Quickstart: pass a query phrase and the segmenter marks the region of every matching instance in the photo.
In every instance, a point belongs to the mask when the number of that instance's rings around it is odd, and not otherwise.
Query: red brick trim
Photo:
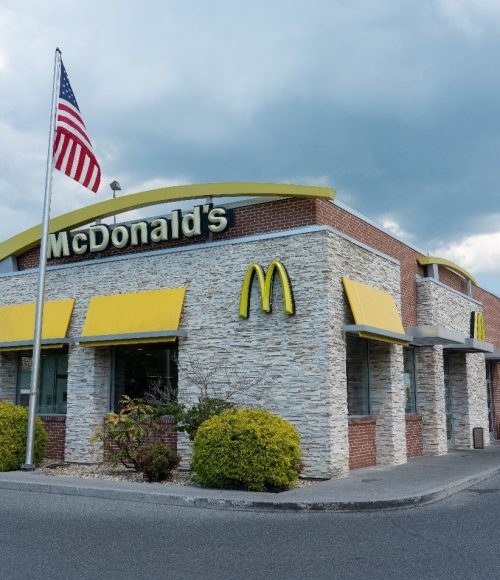
[[[364,418],[349,418],[348,423],[349,453],[349,470],[376,465],[376,437],[375,433],[376,421],[373,417],[366,417]]]
[[[423,455],[422,428],[422,417],[418,415],[406,415],[406,440],[407,458],[419,456]]]
[[[155,420],[159,427],[157,430],[155,430],[151,437],[147,438],[144,442],[148,443],[164,443],[167,447],[176,452],[177,452],[177,443],[178,437],[175,418],[169,416],[165,416]],[[104,452],[104,461],[108,461],[110,458],[110,452]]]
[[[66,424],[66,416],[40,416],[45,428],[48,433],[49,437],[46,448],[45,454],[45,458],[63,462],[65,458],[65,446]]]

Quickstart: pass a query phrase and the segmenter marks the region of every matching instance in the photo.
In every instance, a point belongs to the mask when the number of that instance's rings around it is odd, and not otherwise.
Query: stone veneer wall
[[[482,305],[475,300],[465,295],[450,289],[430,278],[426,278],[421,280],[417,281],[417,321],[418,325],[439,325],[465,334],[465,336],[470,336],[470,328],[471,312],[474,311],[482,312]]]
[[[0,353],[0,401],[15,402],[16,398],[17,359],[17,352],[6,352]]]
[[[305,475],[325,477],[345,474],[348,470],[349,455],[345,363],[345,335],[341,326],[351,318],[341,283],[342,274],[391,292],[399,303],[399,267],[395,261],[387,259],[330,232],[319,231],[305,234],[260,239],[243,243],[197,247],[152,256],[143,254],[110,263],[96,261],[47,272],[47,300],[75,297],[76,301],[68,336],[76,338],[80,335],[90,296],[185,286],[187,291],[182,320],[182,328],[188,336],[179,340],[179,398],[186,402],[196,401],[198,394],[196,386],[191,384],[185,371],[190,361],[196,360],[200,364],[230,365],[234,376],[246,379],[234,398],[238,404],[265,408],[293,422],[302,434]],[[68,398],[66,445],[66,461],[97,461],[103,456],[98,448],[89,445],[89,439],[109,409],[110,385],[110,348],[84,348],[74,344],[69,349]],[[297,310],[296,316],[285,316],[280,304],[279,283],[275,285],[275,302],[272,315],[260,311],[258,289],[254,287],[249,319],[241,319],[237,313],[242,281],[249,264],[257,262],[266,268],[273,259],[280,259],[287,268],[292,282]],[[0,277],[0,305],[35,301],[36,275],[33,271]],[[188,463],[191,449],[184,437],[179,437],[178,447]],[[13,376],[2,385],[14,395],[15,380]],[[2,369],[6,359],[2,354]]]
[[[450,358],[450,375],[452,395],[452,405],[454,445],[459,448],[472,448],[472,428],[477,427],[483,428],[485,445],[489,445],[488,429],[489,431],[488,416],[485,361],[483,353],[451,353]]]
[[[462,353],[446,349],[450,357],[450,372],[454,441],[456,447],[470,448],[472,441],[472,427],[476,426],[483,427],[488,433],[486,372],[484,355],[480,353]],[[431,279],[424,279],[417,282],[418,312],[418,324],[437,325],[461,332],[466,336],[470,336],[470,320],[472,311],[482,312],[482,305],[475,300],[458,292],[451,290]],[[418,349],[421,351],[434,350],[434,355],[422,353],[419,368],[424,374],[424,382],[420,387],[423,397],[419,400],[422,406],[423,424],[424,450],[429,450],[429,440],[433,437],[439,441],[439,448],[444,445],[433,429],[430,434],[426,432],[430,415],[435,421],[443,424],[438,431],[445,430],[446,420],[444,406],[444,376],[441,382],[440,372],[435,366],[442,366],[440,347]],[[428,380],[436,371],[434,388]],[[431,364],[431,369],[427,372],[424,364]],[[489,444],[489,438],[485,436],[485,445]],[[418,382],[422,383],[421,375]]]
[[[403,381],[403,351],[401,346],[373,340],[370,346],[370,394],[372,414],[376,421],[376,435],[377,463],[386,464],[398,464],[405,463],[407,459],[406,452],[405,399]]]
[[[329,290],[328,301],[329,342],[328,347],[332,362],[332,384],[329,401],[332,409],[330,434],[332,455],[332,464],[337,467],[336,475],[344,473],[348,470],[348,432],[345,336],[342,326],[354,322],[341,280],[342,276],[352,279],[388,292],[395,298],[396,304],[400,309],[400,275],[399,264],[394,260],[377,255],[329,232],[327,248],[328,268],[326,281]],[[371,371],[375,384],[375,408],[375,416],[377,423],[377,459],[391,463],[401,463],[407,459],[400,454],[400,447],[404,447],[405,436],[404,427],[404,401],[401,401],[402,425],[397,419],[398,413],[396,409],[399,389],[403,395],[402,370],[402,353],[391,358],[394,351],[390,350],[391,356],[378,364],[379,359],[388,345],[379,348],[380,343],[372,341],[369,347],[374,346],[374,354],[370,353],[370,367],[375,366]],[[388,425],[396,418],[394,429]],[[381,369],[388,362],[390,368],[386,370]],[[388,390],[387,396],[382,394],[383,388]],[[378,400],[376,392],[380,393]]]
[[[423,454],[438,455],[446,454],[448,449],[446,427],[446,416],[444,382],[443,347],[423,347],[416,349],[417,381],[417,390],[418,412],[422,418],[422,434]]]
[[[183,371],[188,361],[210,364],[214,361],[229,365],[239,376],[256,376],[256,383],[247,386],[236,394],[236,402],[245,405],[257,405],[279,414],[295,423],[303,436],[305,473],[326,476],[332,473],[331,438],[329,431],[332,424],[331,410],[328,405],[331,398],[331,361],[328,355],[329,343],[327,317],[328,298],[326,272],[325,233],[317,232],[309,235],[264,239],[242,244],[196,248],[153,256],[141,253],[132,259],[76,265],[47,272],[47,300],[75,297],[76,302],[68,334],[73,339],[80,335],[90,298],[95,295],[130,292],[161,288],[186,287],[187,291],[182,318],[182,328],[189,336],[179,339],[179,395],[182,401],[195,401],[199,393]],[[69,348],[68,401],[66,445],[66,461],[93,462],[103,457],[98,448],[89,445],[89,440],[96,426],[100,425],[110,405],[110,348],[84,348],[74,344]],[[249,265],[256,261],[266,267],[274,259],[282,259],[291,276],[297,307],[297,315],[287,318],[277,305],[271,315],[260,311],[258,289],[254,287],[250,318],[246,321],[238,316],[239,296],[244,275]],[[33,302],[36,294],[36,273],[28,272],[0,278],[0,304]],[[11,372],[2,385],[2,392],[10,399],[15,394],[15,378]],[[179,449],[189,461],[189,449],[179,441]],[[7,374],[6,357],[5,353],[1,357],[3,374]]]
[[[90,440],[96,428],[101,425],[104,417],[110,409],[110,366],[111,361],[109,348],[80,347],[75,344],[69,347],[68,370],[67,415],[66,446],[65,461],[84,462],[102,461],[102,452],[99,444],[90,445]],[[77,297],[77,293],[72,294]]]

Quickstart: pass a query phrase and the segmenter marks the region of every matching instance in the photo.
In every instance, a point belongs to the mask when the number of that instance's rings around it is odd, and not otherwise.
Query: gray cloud
[[[500,232],[496,207],[500,174],[499,113],[500,76],[495,56],[500,50],[500,10],[495,0],[410,0],[400,4],[388,0],[316,1],[201,2],[103,1],[98,8],[83,2],[19,3],[6,0],[0,10],[0,208],[3,217],[0,238],[5,238],[38,221],[45,170],[53,49],[58,44],[104,172],[104,186],[96,198],[61,177],[54,188],[54,214],[106,197],[107,183],[116,177],[129,192],[147,182],[199,182],[236,180],[326,182],[336,188],[340,198],[371,217],[390,218],[393,229],[411,233],[413,241],[424,248],[443,247],[482,232]]]

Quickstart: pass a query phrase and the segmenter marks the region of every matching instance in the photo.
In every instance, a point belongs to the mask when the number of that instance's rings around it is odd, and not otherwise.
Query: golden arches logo
[[[471,313],[471,337],[481,341],[486,341],[485,332],[485,327],[483,314],[479,312],[475,311]]]
[[[271,313],[272,309],[272,297],[274,281],[277,273],[280,279],[282,290],[284,309],[285,314],[292,315],[295,313],[295,308],[291,284],[287,271],[283,264],[279,260],[275,260],[270,263],[266,273],[260,265],[256,263],[251,264],[247,271],[243,282],[240,300],[240,304],[239,315],[243,318],[248,318],[250,305],[250,296],[254,278],[256,277],[259,285],[261,301],[261,309],[265,312]]]

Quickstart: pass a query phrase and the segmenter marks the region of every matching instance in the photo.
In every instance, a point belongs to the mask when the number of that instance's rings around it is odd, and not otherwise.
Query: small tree
[[[101,441],[104,450],[108,452],[112,463],[116,466],[119,462],[126,467],[144,473],[149,481],[159,481],[168,477],[173,469],[177,467],[180,461],[180,456],[158,440],[158,415],[153,407],[141,400],[124,396],[121,400],[121,407],[119,413],[109,413],[102,426],[98,427],[92,438],[92,442]]]
[[[241,373],[234,369],[234,365],[223,361],[224,353],[219,352],[211,356],[209,362],[192,356],[182,364],[176,361],[180,372],[187,382],[192,384],[198,392],[197,402],[189,407],[177,402],[177,389],[170,383],[159,382],[150,386],[145,396],[145,401],[157,409],[157,414],[170,414],[176,418],[178,431],[187,433],[192,442],[200,425],[209,418],[234,408],[235,404],[232,400],[235,393],[243,391],[260,380],[262,376],[255,374]]]

